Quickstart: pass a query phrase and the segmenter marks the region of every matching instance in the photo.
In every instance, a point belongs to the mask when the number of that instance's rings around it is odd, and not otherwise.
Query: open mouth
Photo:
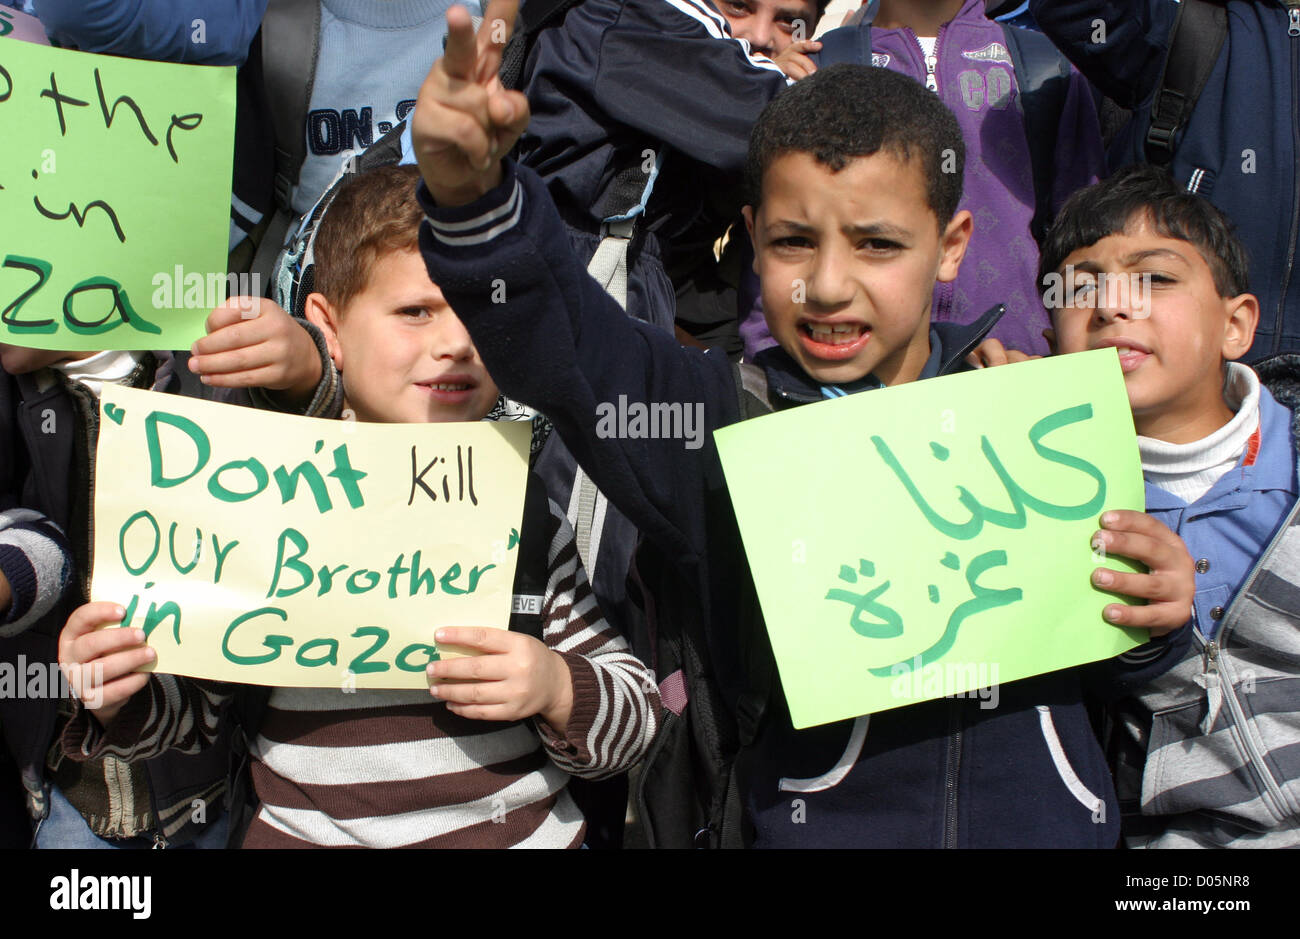
[[[451,376],[436,380],[417,383],[417,387],[421,389],[436,401],[447,404],[456,404],[463,403],[471,397],[478,384],[467,377]]]
[[[799,324],[798,329],[799,338],[807,351],[814,356],[823,359],[844,359],[852,357],[869,343],[872,331],[867,325],[860,323],[830,323],[811,321],[806,321]]]

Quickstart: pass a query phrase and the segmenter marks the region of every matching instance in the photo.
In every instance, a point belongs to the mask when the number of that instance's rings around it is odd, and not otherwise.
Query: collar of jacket
[[[1291,427],[1293,444],[1300,443],[1300,354],[1284,353],[1263,358],[1253,365],[1262,385],[1268,388],[1276,401],[1292,411],[1292,423]],[[1300,483],[1300,466],[1297,466],[1297,478]]]
[[[1000,304],[991,308],[971,324],[933,323],[930,329],[932,348],[931,359],[921,377],[930,378],[966,370],[965,359],[1006,313],[1005,306]],[[770,394],[780,408],[826,400],[821,385],[809,377],[792,357],[780,345],[758,352],[753,361],[766,372]],[[836,386],[847,394],[883,387],[883,383],[870,374],[861,379]],[[937,363],[937,368],[931,369],[932,363]]]

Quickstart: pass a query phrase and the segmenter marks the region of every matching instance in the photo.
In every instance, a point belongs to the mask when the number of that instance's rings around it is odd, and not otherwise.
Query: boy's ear
[[[1050,355],[1057,355],[1059,352],[1056,341],[1056,335],[1053,328],[1049,327],[1043,330],[1042,334],[1048,345]]]
[[[935,279],[941,282],[951,282],[956,279],[973,230],[973,217],[969,211],[963,210],[954,215],[941,235],[941,253],[939,270]]]
[[[338,336],[338,313],[321,293],[310,293],[305,301],[304,314],[308,320],[320,329],[325,339],[328,351],[337,369],[341,372],[343,368],[343,355]]]
[[[1246,354],[1253,343],[1255,331],[1259,320],[1259,302],[1253,294],[1246,293],[1224,301],[1227,308],[1227,320],[1221,354],[1225,361],[1235,360]]]
[[[755,274],[758,274],[758,249],[755,242],[754,233],[755,220],[754,209],[753,205],[746,205],[742,207],[742,214],[750,241],[753,257],[752,267]]]

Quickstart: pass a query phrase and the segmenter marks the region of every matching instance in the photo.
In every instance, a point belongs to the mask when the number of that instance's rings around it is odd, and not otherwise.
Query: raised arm
[[[617,121],[640,130],[697,161],[723,171],[739,173],[745,161],[751,128],[766,104],[790,81],[772,59],[750,52],[748,44],[731,37],[725,19],[704,0],[630,0],[622,7],[617,23],[602,32],[594,88],[595,98],[603,110]]]
[[[735,391],[726,359],[680,348],[670,335],[630,319],[588,274],[571,249],[569,237],[542,182],[530,171],[499,160],[528,123],[524,96],[504,91],[497,80],[490,24],[512,13],[513,1],[490,4],[477,43],[463,10],[450,12],[447,55],[435,64],[421,90],[413,121],[413,143],[424,181],[419,194],[427,216],[419,243],[431,276],[467,327],[491,375],[505,394],[540,410],[550,418],[582,467],[643,533],[679,556],[694,554],[696,541],[689,533],[702,520],[702,468],[712,445],[708,431],[736,419]],[[692,421],[692,439],[634,438],[625,419],[633,406],[677,412],[681,431]]]
[[[61,44],[87,51],[151,60],[203,65],[242,65],[265,12],[268,0],[66,0],[36,0],[34,8],[50,36]]]
[[[1139,106],[1153,93],[1159,80],[1167,49],[1168,38],[1179,7],[1175,0],[1030,0],[1031,12],[1041,29],[1090,81],[1121,106],[1130,109]]]

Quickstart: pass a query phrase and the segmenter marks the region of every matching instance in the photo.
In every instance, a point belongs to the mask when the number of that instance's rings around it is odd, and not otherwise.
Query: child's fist
[[[1116,625],[1149,629],[1153,637],[1164,635],[1185,624],[1191,616],[1195,591],[1195,576],[1193,562],[1182,539],[1159,521],[1144,513],[1132,511],[1109,511],[1102,515],[1103,529],[1094,534],[1093,545],[1108,554],[1120,555],[1142,563],[1148,568],[1148,573],[1125,573],[1098,566],[1092,573],[1092,583],[1100,588],[1147,600],[1146,605],[1136,606],[1109,604],[1104,611],[1105,618]]]
[[[434,662],[428,666],[427,673],[431,679],[451,679],[457,682],[432,685],[430,691],[434,697],[447,702],[449,710],[465,718],[510,721],[540,715],[557,733],[564,734],[572,709],[572,682],[567,665],[562,657],[538,640],[526,634],[499,629],[473,628],[442,628],[435,633],[437,643],[478,650],[484,654]]]
[[[321,377],[321,359],[315,343],[303,325],[271,300],[257,297],[233,297],[212,311],[206,322],[207,335],[193,344],[189,366],[204,384],[226,388],[257,387],[281,393],[293,404],[309,401]]]
[[[420,90],[412,120],[412,141],[422,176],[432,196],[441,207],[469,204],[496,186],[501,180],[500,158],[508,152],[527,126],[529,115],[527,98],[520,92],[505,90],[498,76],[501,55],[513,27],[519,0],[492,0],[486,7],[478,34],[474,35],[470,15],[463,7],[453,6],[447,11],[448,35],[445,55],[435,62]]]
[[[75,609],[60,634],[58,646],[60,666],[74,693],[106,725],[113,720],[125,702],[148,683],[150,673],[137,671],[156,660],[156,652],[144,644],[144,631],[136,628],[100,628],[121,621],[126,611],[119,605],[107,602],[92,602]]]

